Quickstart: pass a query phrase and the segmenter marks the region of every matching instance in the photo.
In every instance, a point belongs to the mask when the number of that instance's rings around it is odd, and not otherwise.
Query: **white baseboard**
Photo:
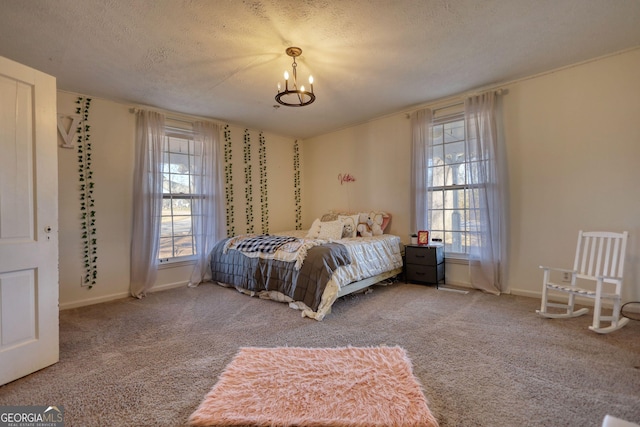
[[[150,292],[156,292],[181,287],[185,287],[187,286],[189,282],[187,281],[180,281],[182,282],[177,282],[159,285],[157,285],[153,287],[148,291]]]
[[[126,298],[131,296],[129,292],[121,292],[119,293],[111,294],[97,297],[84,299],[76,301],[63,303],[59,304],[59,310],[63,310],[75,308],[97,304],[111,301]],[[180,287],[187,286],[188,282],[176,282],[172,283],[153,286],[149,291],[151,293]]]
[[[91,298],[88,298],[71,302],[68,302],[59,304],[59,310],[63,310],[75,308],[97,304],[125,298],[131,295],[127,292],[122,292],[118,293],[112,294]]]
[[[541,298],[541,292],[539,291],[535,291],[520,289],[511,289],[507,292],[513,295],[529,297],[539,299]]]
[[[509,289],[505,292],[502,292],[502,294],[509,294],[523,296],[540,299],[541,297],[541,292],[519,289]],[[474,290],[470,283],[464,282],[445,280],[445,285],[449,285],[467,289]]]

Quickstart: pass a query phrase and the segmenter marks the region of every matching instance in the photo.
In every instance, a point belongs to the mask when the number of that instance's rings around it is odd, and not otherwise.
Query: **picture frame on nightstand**
[[[418,232],[418,244],[421,245],[428,245],[429,243],[429,231],[424,231],[424,230]]]

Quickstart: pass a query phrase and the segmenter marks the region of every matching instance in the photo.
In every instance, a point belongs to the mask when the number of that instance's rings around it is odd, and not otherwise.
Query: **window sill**
[[[186,258],[188,259],[183,259],[169,260],[164,262],[160,262],[158,268],[159,270],[163,269],[172,268],[176,268],[180,267],[191,266],[195,264],[197,259],[193,258]]]

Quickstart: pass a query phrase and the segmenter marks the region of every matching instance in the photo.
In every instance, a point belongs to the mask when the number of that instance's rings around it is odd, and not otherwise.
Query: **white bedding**
[[[339,267],[334,273],[332,277],[340,287],[346,286],[350,283],[380,274],[403,266],[400,248],[400,237],[394,235],[384,234],[383,235],[368,237],[361,237],[342,239],[338,241],[346,247],[351,257],[352,262],[350,265]]]
[[[326,287],[317,311],[313,311],[303,303],[295,301],[290,301],[283,294],[268,293],[260,295],[260,297],[289,302],[290,307],[302,310],[302,316],[321,320],[331,311],[331,307],[337,298],[339,291],[350,284],[371,277],[402,267],[401,245],[399,236],[385,234],[376,236],[347,238],[333,241],[344,245],[351,256],[351,264],[339,267],[333,274]],[[301,237],[306,236],[306,230],[297,230],[278,233],[273,234]]]

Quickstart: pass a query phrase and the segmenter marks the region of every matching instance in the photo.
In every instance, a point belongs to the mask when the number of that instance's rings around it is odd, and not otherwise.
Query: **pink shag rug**
[[[398,347],[348,348],[306,348],[284,347],[280,348],[241,348],[237,356],[232,360],[199,407],[189,418],[190,426],[386,426],[414,426],[437,427],[437,422],[430,411],[419,383],[413,374],[411,362],[404,349]]]

